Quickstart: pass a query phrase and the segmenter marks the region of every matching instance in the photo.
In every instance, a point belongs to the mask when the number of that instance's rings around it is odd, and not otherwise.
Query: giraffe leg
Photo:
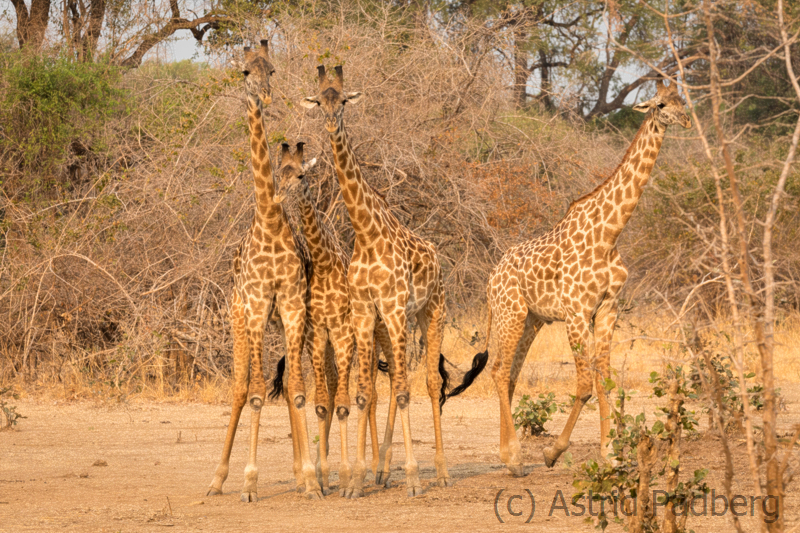
[[[597,311],[594,321],[594,354],[596,370],[596,384],[601,422],[601,455],[605,460],[613,450],[609,435],[611,427],[610,412],[610,406],[607,393],[605,389],[605,380],[610,378],[610,346],[618,315],[618,306],[617,295],[622,288],[627,278],[627,270],[615,248],[611,257],[611,276],[609,286],[604,299]]]
[[[406,458],[405,464],[407,491],[408,496],[416,496],[421,494],[422,490],[419,478],[419,468],[413,452],[413,446],[411,432],[409,411],[410,397],[407,376],[407,370],[405,358],[407,329],[407,322],[405,312],[406,303],[398,298],[391,305],[391,310],[383,310],[382,316],[387,327],[391,341],[394,366],[393,393],[396,399],[402,425]]]
[[[317,479],[314,464],[310,458],[309,443],[305,408],[306,400],[305,385],[302,372],[301,356],[303,345],[303,334],[305,327],[305,302],[298,297],[297,301],[289,301],[283,300],[279,302],[282,321],[284,326],[287,357],[286,369],[288,376],[287,396],[290,401],[290,414],[294,419],[292,438],[297,440],[300,453],[302,477],[305,483],[305,496],[310,499],[321,499],[323,495]]]
[[[605,387],[605,380],[610,378],[610,344],[616,322],[617,314],[616,298],[604,300],[597,312],[594,325],[595,345],[595,387],[598,399],[601,423],[601,453],[604,461],[612,451],[611,446],[611,439],[609,435],[611,427],[609,399]]]
[[[443,380],[439,372],[439,368],[445,312],[443,296],[440,289],[417,315],[417,321],[421,329],[426,349],[427,388],[432,407],[436,449],[434,461],[437,473],[437,484],[441,487],[452,486],[452,481],[448,472],[444,451],[441,424],[441,409],[440,400],[443,393],[441,389]]]
[[[515,306],[508,306],[495,313],[498,318],[497,334],[500,339],[501,350],[493,365],[492,374],[498,394],[500,405],[500,459],[507,467],[512,475],[518,477],[524,475],[521,453],[521,447],[514,426],[511,410],[511,402],[518,375],[536,332],[525,305],[517,289],[513,288],[506,293]]]
[[[377,378],[379,374],[378,365],[379,356],[378,345],[376,344],[374,350],[372,361],[371,372],[372,394],[369,412],[369,426],[372,449],[372,462],[371,466],[374,480],[377,476],[377,471],[379,460],[379,444],[377,430],[377,403],[378,399],[377,394]]]
[[[314,370],[315,384],[315,412],[317,416],[318,426],[317,461],[315,465],[315,472],[318,482],[322,487],[323,495],[328,493],[329,468],[327,459],[328,443],[329,416],[331,409],[328,404],[330,399],[328,391],[327,378],[327,368],[326,353],[328,342],[327,330],[323,324],[315,323],[308,330],[313,330],[310,337],[312,349],[312,365]]]
[[[349,318],[342,325],[332,331],[330,335],[336,357],[336,365],[338,376],[338,384],[334,395],[336,412],[339,422],[341,446],[341,459],[339,469],[339,482],[340,496],[344,496],[351,479],[352,469],[349,459],[347,431],[347,425],[350,409],[349,380],[353,354],[354,342],[352,325]]]
[[[375,321],[375,310],[371,305],[360,302],[353,302],[353,326],[356,334],[358,363],[359,369],[356,403],[358,407],[358,427],[356,460],[350,483],[345,492],[344,497],[351,499],[361,498],[364,494],[363,488],[366,471],[366,436],[372,392],[372,377],[371,372],[373,353],[373,333]]]
[[[263,339],[266,323],[266,318],[270,313],[265,304],[254,313],[247,324],[250,353],[249,364],[250,368],[249,403],[251,410],[251,424],[248,462],[245,468],[245,480],[240,499],[245,503],[257,501],[257,485],[258,475],[257,458],[258,438],[261,410],[266,393],[266,384],[264,379],[262,358],[263,350]],[[266,298],[265,301],[272,301],[272,298]]]
[[[305,492],[305,482],[302,470],[302,461],[299,443],[297,438],[296,421],[293,412],[292,402],[287,392],[288,388],[288,372],[284,374],[284,397],[287,404],[287,408],[289,416],[290,426],[290,432],[292,437],[293,455],[293,472],[296,482],[296,492],[301,493]]]
[[[233,327],[234,348],[233,352],[234,370],[233,403],[221,460],[217,468],[213,479],[206,495],[208,496],[222,494],[222,487],[228,475],[230,455],[242,410],[246,402],[249,377],[249,358],[248,340],[245,330],[244,308],[238,291],[234,291],[231,309],[231,319]]]
[[[392,346],[388,330],[382,321],[376,325],[375,332],[375,336],[387,361],[390,383],[390,402],[383,443],[379,448],[377,470],[375,481],[376,485],[382,485],[388,488],[390,483],[390,471],[392,456],[392,445],[394,426],[396,420],[397,406],[397,400],[394,387],[395,379],[395,363],[392,351]]]
[[[575,401],[565,426],[554,445],[543,450],[544,459],[546,466],[553,467],[558,458],[570,446],[569,438],[576,422],[584,405],[591,397],[593,372],[591,368],[590,361],[593,350],[588,345],[590,339],[589,326],[590,315],[586,313],[569,313],[566,322],[569,342],[575,358],[576,370],[576,394]]]

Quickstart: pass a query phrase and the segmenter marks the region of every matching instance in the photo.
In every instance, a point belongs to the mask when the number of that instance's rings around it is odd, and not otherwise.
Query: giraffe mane
[[[625,161],[627,161],[630,154],[636,145],[638,140],[643,135],[644,125],[652,118],[652,113],[648,113],[643,123],[632,140],[629,144],[628,148],[618,164],[612,172],[599,184],[591,191],[571,202],[562,220],[568,216],[573,209],[573,208],[586,201],[595,197],[599,191],[605,187],[609,181],[613,179]]]

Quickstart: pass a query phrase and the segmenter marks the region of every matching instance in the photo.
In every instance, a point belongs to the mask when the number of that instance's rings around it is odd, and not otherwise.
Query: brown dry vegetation
[[[217,383],[228,375],[230,344],[226,315],[231,283],[229,260],[250,219],[252,192],[240,77],[235,71],[184,64],[148,64],[113,81],[119,91],[112,109],[52,164],[21,159],[12,148],[5,153],[4,228],[0,305],[0,375],[2,379],[90,385],[123,395],[148,390],[171,391]],[[495,52],[499,40],[477,27],[448,42],[432,31],[412,30],[396,22],[389,10],[355,11],[322,25],[314,17],[280,19],[272,29],[275,102],[268,110],[271,142],[303,140],[321,162],[312,178],[319,206],[348,246],[353,238],[333,173],[327,141],[318,116],[301,112],[294,103],[315,90],[315,65],[344,63],[347,87],[367,94],[362,104],[348,110],[348,125],[367,180],[382,193],[403,222],[438,245],[444,268],[450,320],[448,353],[460,361],[483,332],[484,285],[492,265],[508,246],[541,233],[560,219],[570,201],[592,188],[615,167],[634,132],[591,125],[567,113],[551,114],[534,106],[518,111],[510,100],[505,65]],[[677,302],[714,261],[714,252],[686,226],[686,217],[706,224],[711,207],[700,144],[689,134],[673,130],[664,145],[651,185],[619,244],[632,276],[622,300],[633,322],[654,324],[662,296]],[[797,203],[793,197],[779,222],[776,247],[785,305],[795,305]],[[781,142],[764,146],[756,138],[740,140],[737,155],[744,165],[764,155],[763,150],[781,151]],[[747,195],[756,205],[762,192],[758,169],[744,171]],[[704,303],[715,317],[719,291],[710,291]],[[644,335],[676,337],[644,327]]]

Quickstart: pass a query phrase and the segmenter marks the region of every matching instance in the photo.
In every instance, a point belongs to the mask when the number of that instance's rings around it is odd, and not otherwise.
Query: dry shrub
[[[226,316],[232,285],[229,260],[252,218],[252,183],[241,74],[224,68],[207,68],[186,62],[164,65],[152,63],[125,74],[119,86],[131,103],[100,121],[82,155],[75,153],[55,171],[55,184],[43,189],[31,169],[4,165],[16,186],[4,189],[0,279],[0,380],[39,378],[81,390],[81,383],[122,394],[138,392],[154,394],[196,390],[198,397],[211,397],[201,383],[221,383],[230,372],[231,340]],[[473,343],[485,333],[477,309],[483,309],[487,273],[507,247],[549,229],[562,216],[570,201],[593,188],[615,167],[632,135],[593,129],[570,116],[514,108],[507,69],[494,51],[494,38],[479,25],[451,35],[397,22],[390,9],[366,11],[347,3],[337,21],[308,17],[282,18],[269,28],[275,73],[273,103],[267,110],[269,142],[306,141],[306,153],[320,161],[311,177],[317,204],[348,248],[354,237],[336,182],[328,137],[318,113],[305,113],[295,103],[317,91],[316,65],[344,64],[345,89],[365,92],[362,103],[346,110],[348,133],[367,181],[385,197],[403,223],[437,245],[443,265],[450,318],[445,347],[458,363],[474,355]],[[643,296],[652,285],[645,280],[650,266],[664,265],[671,241],[653,242],[650,190],[619,246],[632,271],[630,297]],[[659,168],[678,166],[698,150],[693,140],[669,139],[660,157]],[[268,330],[265,364],[268,375],[282,350],[277,334]],[[224,61],[230,51],[220,47],[211,53]],[[254,40],[269,33],[263,28],[249,36]]]

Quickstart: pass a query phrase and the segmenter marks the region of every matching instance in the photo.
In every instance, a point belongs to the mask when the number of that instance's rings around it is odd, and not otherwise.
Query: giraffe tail
[[[269,395],[269,399],[274,400],[281,396],[283,393],[283,377],[285,370],[286,362],[286,358],[284,355],[278,362],[276,370],[276,375],[272,381],[273,388]]]
[[[439,405],[441,414],[443,406],[447,399],[447,390],[449,379],[449,374],[445,368],[445,364],[446,360],[443,354],[440,353],[440,356],[438,366],[438,371],[442,379],[442,382],[440,392]]]
[[[389,368],[388,363],[387,361],[378,359],[378,368],[381,372],[388,373]]]
[[[454,388],[447,396],[448,398],[459,395],[469,387],[485,368],[488,361],[488,353],[489,337],[491,332],[492,316],[492,310],[489,306],[485,344],[482,351],[477,354],[473,359],[471,368],[464,374],[461,384]],[[441,360],[440,367],[441,369]]]

